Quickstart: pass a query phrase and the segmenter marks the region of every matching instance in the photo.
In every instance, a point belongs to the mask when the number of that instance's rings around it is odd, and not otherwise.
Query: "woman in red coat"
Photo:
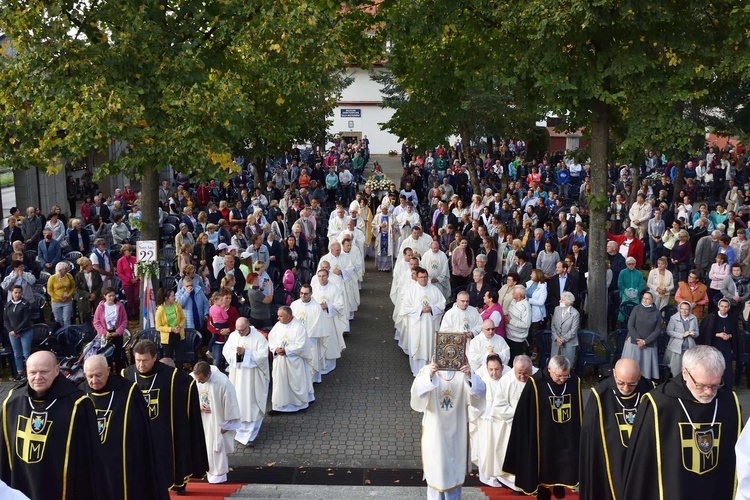
[[[613,234],[608,231],[607,234],[608,239],[614,241],[618,244],[618,249],[621,250],[624,244],[628,248],[627,257],[633,257],[636,261],[636,269],[642,269],[644,256],[644,248],[642,243],[636,236],[633,228],[629,227],[625,231],[623,235],[617,235]]]
[[[137,317],[140,309],[139,300],[139,288],[140,282],[135,274],[134,267],[137,259],[132,254],[132,247],[129,245],[123,245],[121,249],[122,256],[117,262],[116,267],[117,275],[121,280],[123,289],[127,302],[127,312],[128,318],[133,318]]]

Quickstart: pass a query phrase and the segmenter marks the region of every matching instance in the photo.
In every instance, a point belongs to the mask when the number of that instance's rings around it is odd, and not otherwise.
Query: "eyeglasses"
[[[638,382],[633,383],[629,383],[618,381],[615,377],[615,382],[618,387],[624,387],[633,388],[637,387],[638,383]]]
[[[565,381],[571,378],[572,377],[568,374],[569,375],[555,375],[551,373],[550,372],[550,376],[553,380],[558,381]]]
[[[697,383],[694,378],[686,368],[686,372],[692,381],[698,391],[708,390],[713,391],[717,391],[724,386],[724,383],[722,382],[716,385],[702,384]]]

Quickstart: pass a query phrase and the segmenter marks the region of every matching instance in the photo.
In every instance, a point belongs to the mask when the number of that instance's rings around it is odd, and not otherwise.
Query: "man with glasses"
[[[467,342],[479,335],[482,330],[482,318],[475,308],[469,306],[470,301],[468,292],[462,291],[457,294],[455,306],[448,310],[443,316],[440,327],[440,331],[445,332],[462,332],[467,336]],[[476,371],[477,368],[472,367]]]
[[[555,498],[565,498],[565,488],[574,489],[579,485],[578,462],[582,415],[581,382],[570,370],[570,362],[561,354],[550,358],[546,369],[541,369],[529,379],[520,397],[514,418],[508,449],[503,467],[504,472],[515,475],[515,486],[526,495],[536,495],[538,499],[549,500],[554,493]]]
[[[593,388],[584,413],[585,417],[581,434],[580,473],[580,498],[590,500],[613,500],[619,497],[622,486],[625,460],[632,429],[643,396],[653,388],[652,384],[641,377],[639,366],[634,360],[622,358],[616,363],[612,376],[605,379]]]
[[[740,407],[737,397],[732,391],[722,388],[722,377],[726,368],[724,357],[714,346],[698,345],[683,353],[681,374],[647,394],[640,405],[626,456],[623,488],[617,497],[633,499],[659,498],[664,500],[698,498],[734,499],[737,478],[735,467],[735,445],[742,425]]]
[[[496,328],[494,323],[491,319],[487,319],[482,322],[481,329],[481,335],[478,335],[472,339],[467,348],[467,355],[469,363],[473,371],[478,372],[481,367],[486,364],[486,360],[490,355],[495,355],[499,356],[504,366],[507,366],[510,356],[510,350],[508,345],[502,336],[496,334]]]

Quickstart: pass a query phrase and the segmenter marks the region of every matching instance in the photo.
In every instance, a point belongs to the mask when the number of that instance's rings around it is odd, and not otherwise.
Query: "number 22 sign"
[[[136,243],[137,261],[142,262],[152,262],[157,260],[157,242],[153,240],[147,240],[145,241],[137,241]]]

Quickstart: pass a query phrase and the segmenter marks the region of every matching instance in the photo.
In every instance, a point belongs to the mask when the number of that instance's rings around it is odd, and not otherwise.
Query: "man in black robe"
[[[0,414],[5,435],[0,440],[0,479],[34,499],[86,500],[104,498],[97,485],[98,477],[96,469],[100,463],[95,413],[91,400],[60,374],[55,355],[48,351],[40,351],[31,355],[27,361],[28,382],[21,387],[12,389],[4,401]]]
[[[604,380],[592,389],[586,408],[581,436],[580,457],[580,481],[579,498],[589,500],[614,500],[620,497],[617,493],[621,491],[625,459],[632,428],[642,397],[654,387],[650,382],[642,378],[637,361],[622,358],[615,366],[612,376]]]
[[[123,371],[123,378],[134,381],[138,385],[145,400],[151,424],[151,433],[156,454],[156,465],[159,469],[157,476],[161,484],[160,491],[172,489],[179,495],[184,495],[187,481],[194,476],[202,478],[208,469],[205,445],[191,450],[191,442],[199,441],[205,443],[200,416],[198,397],[195,385],[185,383],[175,368],[162,363],[157,363],[157,345],[149,340],[141,340],[134,347],[135,363]],[[197,425],[190,422],[197,419]]]
[[[106,358],[100,355],[88,357],[84,365],[85,380],[79,387],[87,394],[94,404],[102,455],[104,457],[102,474],[107,490],[102,496],[112,500],[132,498],[139,499],[165,499],[169,497],[167,489],[160,489],[156,475],[159,469],[155,468],[155,456],[148,413],[143,397],[137,385],[131,380],[127,380],[110,373]]]
[[[736,394],[721,387],[725,364],[723,355],[713,346],[698,345],[683,353],[681,373],[672,380],[648,393],[640,405],[626,456],[623,489],[618,498],[638,499],[681,500],[695,498],[733,499],[737,484],[735,465],[735,447],[742,425],[740,407]]]
[[[578,377],[570,373],[570,363],[564,356],[558,355],[550,358],[547,368],[541,369],[528,380],[519,400],[514,419],[503,471],[516,475],[516,486],[524,493],[545,500],[550,499],[553,493],[556,498],[564,498],[566,488],[573,489],[578,486],[578,461],[582,414],[581,383]]]

